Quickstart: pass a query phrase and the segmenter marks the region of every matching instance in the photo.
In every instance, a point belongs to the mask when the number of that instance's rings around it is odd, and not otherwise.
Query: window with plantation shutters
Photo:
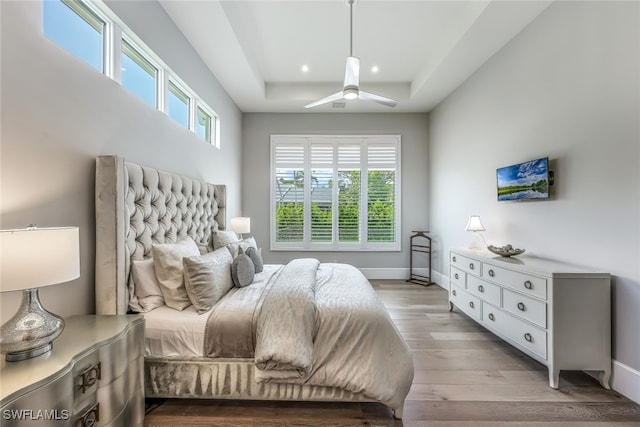
[[[400,136],[395,135],[355,136],[331,136],[273,135],[271,139],[271,162],[272,166],[271,197],[271,249],[277,250],[400,250],[399,226],[400,192]]]

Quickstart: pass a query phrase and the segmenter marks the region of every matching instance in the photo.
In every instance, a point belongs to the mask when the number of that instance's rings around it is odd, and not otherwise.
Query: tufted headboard
[[[124,161],[120,156],[98,156],[96,163],[96,237],[95,294],[97,314],[125,314],[128,309],[128,284],[131,260],[151,257],[151,244],[156,243],[176,242],[181,237],[190,236],[200,245],[211,246],[213,232],[218,229],[226,229],[226,189],[224,185],[216,185]]]

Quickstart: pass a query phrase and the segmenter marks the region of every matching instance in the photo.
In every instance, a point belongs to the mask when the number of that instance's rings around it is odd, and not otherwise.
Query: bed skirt
[[[353,393],[339,388],[309,385],[266,383],[257,383],[254,376],[255,365],[253,359],[232,359],[222,358],[214,359],[202,358],[190,359],[168,358],[153,358],[145,357],[145,397],[150,398],[234,399],[245,400],[321,401],[350,402],[375,402],[375,400],[359,393]],[[402,418],[402,408],[393,408],[395,418]]]

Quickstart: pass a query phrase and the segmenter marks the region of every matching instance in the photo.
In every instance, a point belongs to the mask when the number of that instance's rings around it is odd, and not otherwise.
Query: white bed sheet
[[[195,308],[191,305],[181,312],[164,305],[144,314],[145,322],[145,357],[203,357],[203,343],[206,323],[209,313],[198,314]]]
[[[204,357],[204,339],[207,320],[212,310],[215,310],[215,306],[210,310],[200,315],[192,305],[181,311],[176,310],[165,305],[146,313],[141,313],[145,319],[145,357],[178,357],[183,358]],[[249,286],[265,284],[281,265],[275,264],[268,264],[264,266],[264,271],[255,275],[254,282]]]

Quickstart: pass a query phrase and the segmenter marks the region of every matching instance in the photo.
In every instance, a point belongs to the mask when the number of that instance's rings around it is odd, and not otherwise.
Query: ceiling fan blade
[[[347,56],[345,75],[344,83],[344,87],[354,86],[357,88],[359,85],[359,75],[360,61],[358,57],[349,56],[348,58]]]
[[[328,96],[319,100],[313,102],[304,106],[306,108],[311,108],[320,105],[343,99],[343,91],[341,91],[334,94]]]
[[[359,98],[364,100],[373,101],[389,107],[395,107],[398,103],[398,101],[378,95],[364,91],[360,90],[359,93]]]

